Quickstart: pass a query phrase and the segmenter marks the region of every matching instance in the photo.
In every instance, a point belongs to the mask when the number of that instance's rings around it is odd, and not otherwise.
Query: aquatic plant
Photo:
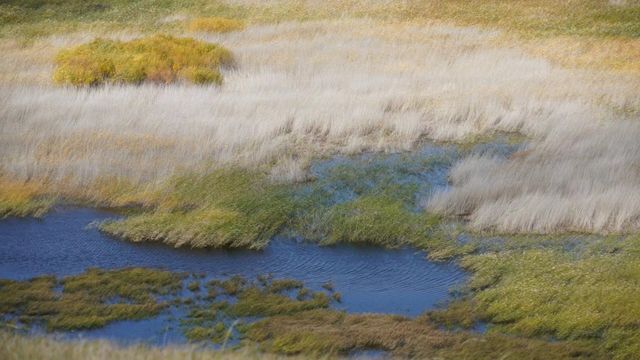
[[[17,317],[21,323],[41,323],[51,330],[60,329],[68,330],[101,327],[113,321],[151,317],[158,314],[167,305],[157,300],[158,296],[176,293],[181,287],[181,275],[164,271],[138,268],[108,271],[91,269],[82,274],[66,277],[59,281],[51,276],[39,277],[26,281],[3,281],[0,285],[0,312],[3,316],[10,315]],[[55,289],[59,285],[63,287],[59,294]]]
[[[292,355],[298,354],[313,355],[327,354],[346,355],[356,350],[371,349],[385,351],[396,357],[458,359],[463,358],[486,359],[495,359],[497,355],[516,359],[567,359],[579,356],[586,358],[600,358],[600,353],[596,348],[585,343],[569,342],[557,342],[553,343],[494,334],[483,335],[461,332],[449,332],[443,331],[421,318],[417,319],[410,319],[399,316],[375,314],[347,314],[333,310],[320,309],[289,315],[274,316],[251,324],[246,332],[247,338],[261,344],[264,351]]]
[[[56,69],[52,78],[56,83],[80,86],[91,86],[109,83],[129,83],[138,84],[146,81],[167,84],[182,80],[200,84],[212,83],[217,84],[222,83],[221,66],[230,66],[233,62],[233,57],[228,50],[218,45],[204,43],[190,38],[177,38],[165,35],[156,35],[151,37],[137,39],[126,42],[116,40],[100,39],[70,49],[62,50],[56,57]]]
[[[188,30],[195,32],[202,32],[223,33],[242,30],[245,26],[244,22],[239,20],[220,17],[208,17],[206,18],[197,18],[190,21],[188,25]]]

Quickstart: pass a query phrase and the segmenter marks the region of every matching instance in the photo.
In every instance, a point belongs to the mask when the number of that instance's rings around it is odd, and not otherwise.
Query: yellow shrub
[[[188,30],[195,32],[207,32],[224,33],[228,32],[237,31],[244,29],[244,23],[239,20],[225,18],[219,17],[210,17],[208,18],[197,18],[191,21],[188,26]]]
[[[154,36],[125,42],[105,39],[98,39],[71,49],[63,50],[58,54],[55,60],[57,66],[53,78],[56,83],[80,86],[90,86],[105,83],[140,83],[146,81],[161,83],[170,83],[181,80],[197,83],[221,83],[220,66],[231,65],[233,61],[231,53],[220,45],[210,44],[187,38],[178,38],[162,35]]]

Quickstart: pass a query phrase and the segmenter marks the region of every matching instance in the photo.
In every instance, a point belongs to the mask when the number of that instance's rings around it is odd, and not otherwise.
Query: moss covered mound
[[[210,44],[187,38],[179,38],[163,35],[156,35],[126,42],[99,38],[89,43],[61,51],[55,59],[56,67],[53,77],[54,83],[81,86],[93,86],[108,83],[117,84],[151,82],[168,84],[179,81],[186,81],[198,84],[222,84],[221,66],[230,66],[233,62],[232,54],[222,46]]]

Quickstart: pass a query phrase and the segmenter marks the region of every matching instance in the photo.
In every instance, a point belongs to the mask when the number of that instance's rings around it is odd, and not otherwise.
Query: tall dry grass
[[[336,22],[294,23],[251,28],[241,32],[202,38],[225,45],[237,55],[238,69],[225,74],[226,84],[222,88],[179,86],[105,87],[97,89],[54,88],[49,86],[6,86],[0,89],[0,144],[4,155],[0,164],[4,172],[18,179],[47,178],[83,186],[103,176],[127,178],[135,182],[147,182],[166,177],[178,168],[193,168],[206,163],[252,166],[271,165],[275,178],[300,179],[310,158],[335,153],[412,149],[421,139],[456,140],[491,131],[518,131],[534,136],[546,133],[556,124],[574,118],[586,123],[612,118],[612,107],[637,106],[638,100],[632,90],[638,84],[623,77],[609,78],[586,72],[566,72],[518,51],[497,48],[491,45],[492,34],[478,30],[439,26],[383,25],[374,22],[349,20]]]
[[[430,205],[432,210],[449,214],[467,215],[473,229],[523,233],[527,232],[548,233],[564,231],[584,231],[600,233],[637,231],[640,227],[640,144],[637,140],[640,135],[640,123],[636,121],[600,124],[577,124],[573,126],[559,127],[543,138],[532,142],[527,150],[516,154],[508,159],[500,159],[483,156],[466,158],[454,168],[451,174],[453,187],[450,191],[436,195]]]
[[[241,349],[236,351],[215,351],[199,348],[195,346],[182,346],[148,347],[140,345],[124,347],[105,341],[62,341],[53,337],[30,337],[12,334],[4,331],[0,333],[0,358],[7,360],[39,359],[46,360],[68,360],[107,359],[112,360],[117,359],[136,360],[157,359],[178,360],[187,359],[191,360],[220,359],[278,359],[284,357],[261,353],[254,349],[250,348]]]

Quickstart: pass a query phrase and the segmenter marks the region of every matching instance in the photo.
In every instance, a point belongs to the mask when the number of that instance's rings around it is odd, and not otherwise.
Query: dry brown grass
[[[53,360],[149,360],[157,359],[176,360],[253,359],[281,359],[285,357],[261,353],[250,347],[234,351],[215,351],[202,349],[195,346],[181,346],[149,347],[139,345],[135,346],[124,347],[105,341],[78,341],[70,342],[50,337],[28,337],[9,333],[4,331],[0,331],[0,358],[6,360],[21,360],[30,359]]]

